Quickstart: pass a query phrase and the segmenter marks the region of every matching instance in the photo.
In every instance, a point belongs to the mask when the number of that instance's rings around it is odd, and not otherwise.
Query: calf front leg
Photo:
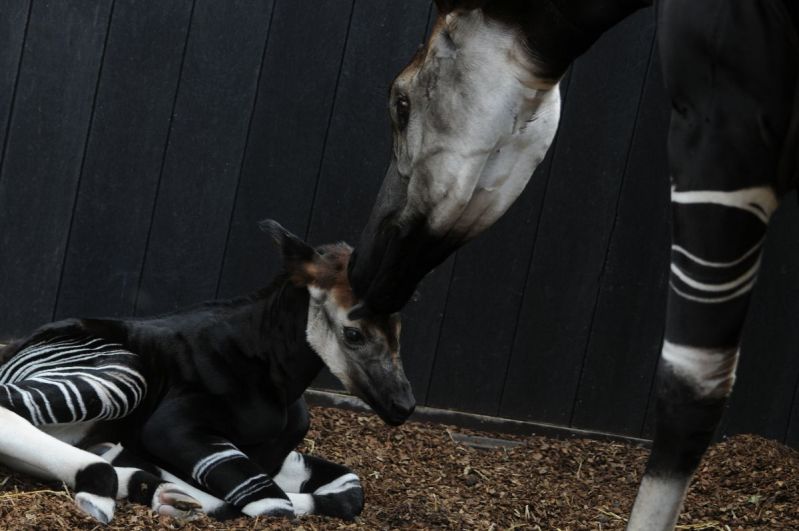
[[[114,466],[118,481],[117,499],[123,499],[150,507],[156,514],[172,517],[182,521],[188,521],[197,517],[206,507],[183,486],[175,484],[164,478],[161,469],[123,448],[121,444],[103,443],[90,447],[89,451],[99,456]]]
[[[285,459],[279,471],[274,478],[275,482],[285,491],[292,502],[297,515],[311,514],[336,517],[348,520],[354,519],[361,513],[364,503],[363,490],[358,476],[345,466],[330,462],[315,456],[304,455],[292,450]]]
[[[260,465],[252,460],[231,442],[218,434],[217,427],[209,425],[209,418],[216,420],[213,413],[217,408],[213,401],[205,397],[179,397],[165,400],[145,424],[142,436],[144,447],[168,469],[193,484],[239,509],[247,516],[294,516],[293,508],[289,499]],[[198,418],[198,414],[206,415],[206,419]]]

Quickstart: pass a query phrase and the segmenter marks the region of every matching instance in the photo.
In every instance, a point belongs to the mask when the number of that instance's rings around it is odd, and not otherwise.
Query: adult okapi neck
[[[540,77],[554,81],[560,79],[570,64],[586,51],[603,33],[634,12],[651,4],[651,0],[540,0],[536,1],[522,0],[478,0],[475,4],[482,4],[483,13],[490,18],[521,30],[526,40],[529,51],[539,70],[535,73]],[[461,3],[454,1],[450,2],[456,10]]]

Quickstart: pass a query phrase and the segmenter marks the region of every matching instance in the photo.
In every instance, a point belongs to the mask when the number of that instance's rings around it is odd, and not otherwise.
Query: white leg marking
[[[760,241],[738,258],[731,261],[721,262],[705,260],[691,253],[686,249],[678,245],[672,245],[671,249],[674,251],[679,253],[696,263],[707,267],[722,268],[732,267],[741,263],[761,249],[765,241],[765,237],[760,239]]]
[[[217,466],[225,462],[236,459],[241,459],[246,458],[246,455],[237,449],[234,448],[214,453],[204,458],[197,462],[192,471],[192,478],[201,485],[204,485],[207,474],[213,470]]]
[[[305,464],[303,456],[298,452],[292,451],[285,459],[278,474],[273,477],[273,481],[286,493],[300,493],[303,485],[311,476],[311,471]]]
[[[114,513],[114,508],[115,504],[113,499],[100,496],[85,492],[78,492],[75,497],[75,503],[84,511],[100,522],[106,524],[112,520]]]
[[[215,511],[225,505],[224,501],[187,483],[176,476],[164,470],[159,468],[161,478],[171,484],[175,485],[182,491],[189,495],[196,500],[202,505],[203,512],[208,513]]]
[[[314,504],[312,495],[308,494],[286,493],[293,506],[295,515],[299,516],[313,514],[314,512]]]
[[[242,512],[246,515],[252,517],[267,514],[272,514],[284,511],[289,512],[293,512],[292,504],[290,500],[278,498],[266,498],[251,502],[243,507]]]
[[[673,263],[671,265],[671,270],[673,274],[687,285],[698,290],[708,292],[722,292],[737,288],[748,281],[752,280],[757,273],[760,266],[760,259],[758,259],[747,271],[735,279],[728,282],[713,284],[696,281],[688,276],[685,272]]]
[[[672,202],[682,204],[715,204],[740,209],[752,213],[766,225],[778,205],[778,200],[774,191],[771,187],[762,186],[730,191],[677,191],[676,187],[672,187],[671,198]]]
[[[360,482],[358,476],[353,473],[347,473],[339,477],[327,484],[320,487],[313,492],[317,495],[336,494],[348,490],[355,487],[360,487]]]
[[[0,408],[0,454],[4,463],[12,467],[19,467],[28,472],[48,480],[55,479],[66,482],[70,487],[74,487],[75,476],[78,471],[91,464],[105,462],[102,458],[67,444],[39,430],[22,417],[4,408]]]
[[[128,489],[131,477],[140,469],[129,467],[114,467],[117,476],[118,482],[117,499],[125,499],[128,497],[129,493]]]
[[[676,375],[693,385],[702,397],[723,397],[728,395],[734,383],[738,357],[738,349],[710,349],[693,347],[675,344],[665,340],[663,346],[661,356],[663,361],[670,366]]]
[[[659,478],[644,476],[639,489],[626,531],[672,531],[678,518],[689,482],[691,478]]]

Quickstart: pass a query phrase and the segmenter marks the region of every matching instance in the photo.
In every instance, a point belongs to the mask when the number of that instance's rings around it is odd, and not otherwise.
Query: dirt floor
[[[183,530],[272,529],[324,530],[329,529],[481,529],[602,530],[623,529],[647,451],[631,445],[575,439],[559,440],[540,437],[503,437],[523,444],[512,448],[477,449],[457,442],[462,434],[482,435],[451,427],[411,423],[399,428],[387,428],[374,415],[313,407],[312,426],[303,450],[349,465],[361,476],[367,496],[365,511],[356,523],[308,516],[293,522],[264,519],[241,519],[223,523],[204,518],[182,526]],[[738,436],[715,446],[707,457],[689,495],[679,528],[696,530],[799,529],[799,453],[771,441],[752,436]],[[23,476],[0,470],[0,529],[60,530],[73,529],[137,530],[182,528],[174,521],[156,518],[144,508],[121,502],[111,526],[101,526],[79,513],[62,487],[33,482]]]

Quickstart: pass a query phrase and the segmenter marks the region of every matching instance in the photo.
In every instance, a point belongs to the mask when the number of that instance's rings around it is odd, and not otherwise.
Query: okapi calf
[[[46,479],[62,480],[76,491],[76,505],[103,523],[112,520],[116,497],[150,505],[157,513],[187,519],[201,510],[218,518],[245,515],[291,516],[312,513],[353,519],[364,506],[360,479],[346,467],[293,451],[308,431],[308,412],[301,395],[325,364],[353,394],[363,399],[390,425],[402,424],[416,405],[399,357],[399,315],[374,315],[355,321],[346,316],[356,302],[345,275],[352,248],[342,243],[312,248],[271,220],[260,224],[281,247],[285,271],[267,287],[247,297],[206,303],[188,310],[155,318],[66,320],[47,325],[0,352],[0,462]]]

